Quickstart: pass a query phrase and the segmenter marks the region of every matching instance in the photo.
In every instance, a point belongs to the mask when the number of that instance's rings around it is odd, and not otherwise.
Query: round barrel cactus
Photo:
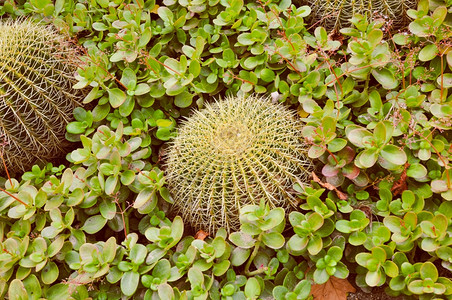
[[[182,123],[177,136],[171,143],[166,154],[166,174],[169,188],[174,200],[172,211],[179,214],[195,229],[200,229],[213,233],[221,226],[230,232],[239,228],[239,211],[242,206],[249,204],[258,204],[263,199],[272,207],[283,207],[289,211],[300,203],[293,187],[295,183],[303,185],[309,176],[311,163],[306,154],[307,150],[301,136],[301,124],[294,112],[280,104],[274,104],[269,99],[252,96],[250,97],[232,97],[208,105],[203,109],[196,112]]]
[[[57,157],[64,147],[65,139],[65,129],[67,122],[71,120],[72,112],[82,98],[81,92],[71,89],[74,82],[73,75],[76,69],[74,62],[75,50],[71,48],[65,38],[57,33],[49,27],[26,20],[6,21],[0,23],[0,148],[9,172],[16,173],[25,170],[38,160],[44,161]],[[4,174],[4,167],[0,162],[0,173]]]
[[[383,17],[392,23],[392,28],[397,29],[406,25],[410,22],[406,12],[409,9],[415,9],[417,5],[418,0],[309,0],[302,0],[302,3],[310,6],[312,10],[310,17],[311,23],[315,23],[319,26],[323,26],[328,30],[332,30],[350,26],[350,19],[356,14],[366,15],[370,19]]]

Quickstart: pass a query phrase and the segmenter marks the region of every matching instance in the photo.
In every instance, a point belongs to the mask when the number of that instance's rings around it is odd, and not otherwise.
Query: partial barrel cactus
[[[242,206],[249,204],[258,204],[263,199],[272,207],[282,207],[289,211],[300,203],[293,186],[296,182],[303,186],[309,177],[311,165],[306,153],[307,149],[301,137],[301,124],[294,112],[280,104],[274,104],[269,99],[252,96],[250,97],[232,97],[208,105],[184,121],[179,130],[178,135],[171,143],[166,153],[166,174],[169,188],[174,200],[172,211],[181,215],[192,227],[213,233],[221,226],[230,232],[239,228],[239,211]]]
[[[301,0],[301,4],[309,5],[312,10],[310,17],[311,23],[315,23],[318,26],[322,26],[329,30],[339,29],[350,26],[350,19],[356,14],[366,15],[369,20],[376,17],[385,18],[392,23],[392,29],[398,29],[408,24],[409,20],[407,13],[408,9],[416,9],[418,0],[309,0]]]
[[[74,62],[75,50],[71,48],[65,38],[47,26],[26,20],[13,21],[9,20],[0,23],[0,148],[9,171],[13,173],[24,171],[38,160],[47,160],[57,157],[64,147],[66,123],[71,120],[73,109],[79,105],[82,96],[81,92],[71,89],[74,83],[73,74],[76,69]],[[4,167],[0,162],[0,173],[4,175]]]

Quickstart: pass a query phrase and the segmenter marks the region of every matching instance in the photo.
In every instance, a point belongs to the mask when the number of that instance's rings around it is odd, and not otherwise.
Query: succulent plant
[[[366,15],[368,19],[372,19],[375,17],[381,17],[385,18],[392,23],[393,28],[396,29],[408,24],[409,23],[409,19],[406,13],[408,9],[415,9],[417,5],[417,0],[337,0],[314,0],[312,1],[302,0],[302,3],[310,6],[312,10],[310,17],[312,23],[316,23],[317,26],[324,26],[327,30],[332,30],[350,26],[350,20],[354,14]]]
[[[72,119],[72,111],[78,104],[82,94],[72,89],[72,74],[76,70],[74,62],[75,50],[69,46],[65,37],[58,34],[48,26],[33,23],[29,20],[9,21],[0,22],[0,150],[3,155],[8,170],[13,173],[25,170],[37,160],[46,160],[55,158],[64,147],[66,123]],[[0,174],[5,171],[1,163]]]
[[[282,105],[272,103],[269,99],[252,96],[249,97],[231,97],[207,105],[203,110],[197,111],[183,122],[175,139],[171,142],[166,155],[166,174],[169,188],[174,200],[172,211],[181,214],[184,219],[196,229],[207,230],[211,233],[222,226],[229,231],[239,229],[239,209],[248,204],[259,204],[263,199],[272,207],[283,207],[288,211],[299,204],[297,194],[292,185],[296,183],[303,185],[309,176],[311,163],[306,154],[307,148],[301,137],[301,124],[292,111]]]

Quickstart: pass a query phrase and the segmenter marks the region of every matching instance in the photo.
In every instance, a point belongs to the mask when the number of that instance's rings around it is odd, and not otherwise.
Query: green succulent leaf
[[[49,300],[53,300],[64,299],[68,294],[69,286],[65,284],[61,283],[53,285],[46,291],[46,295]]]
[[[96,216],[89,217],[85,222],[81,229],[82,230],[90,234],[94,234],[101,230],[104,227],[108,220],[103,217],[104,216],[98,215],[94,215]]]
[[[309,253],[309,254],[314,255],[318,254],[321,251],[323,247],[323,242],[321,237],[317,235],[314,235],[309,241],[307,245],[307,249]]]
[[[125,101],[126,99],[126,95],[123,91],[118,88],[108,89],[109,101],[110,103],[113,108],[117,108],[122,105]]]
[[[424,61],[429,61],[433,59],[438,53],[438,49],[436,45],[434,44],[430,44],[422,48],[422,49],[419,53],[419,60]]]
[[[259,282],[255,277],[252,277],[248,279],[245,285],[245,296],[246,296],[251,299],[256,298],[261,294],[261,288]]]
[[[403,165],[407,161],[407,157],[404,151],[393,145],[387,145],[385,146],[384,146],[380,153],[383,158],[391,163],[398,165]]]
[[[383,268],[387,276],[393,278],[399,275],[399,270],[397,266],[394,262],[390,261],[386,261],[383,265]]]
[[[423,263],[420,269],[420,275],[423,280],[427,279],[428,278],[432,280],[433,282],[437,281],[438,277],[438,271],[434,264],[430,262],[427,262]]]
[[[132,271],[127,271],[122,276],[120,285],[122,293],[127,296],[131,296],[136,292],[140,278],[140,274],[138,272]]]
[[[240,247],[246,249],[253,247],[256,241],[251,235],[246,234],[242,232],[234,232],[230,234],[229,238],[231,242]]]
[[[317,269],[314,271],[313,278],[315,283],[318,284],[323,284],[327,282],[330,276],[325,269]]]
[[[372,287],[377,286],[379,286],[385,277],[384,273],[381,272],[381,270],[376,270],[378,271],[370,271],[366,273],[366,275],[365,280],[368,285]]]
[[[171,300],[175,299],[175,295],[172,287],[167,283],[162,283],[164,284],[160,284],[158,288],[158,295],[160,299],[166,299]]]
[[[370,148],[372,149],[368,149],[364,150],[357,155],[356,159],[362,167],[367,168],[369,168],[373,166],[377,161],[379,154],[378,150],[374,148]]]
[[[374,69],[372,70],[372,74],[377,81],[382,85],[382,87],[388,90],[395,89],[399,84],[398,80],[395,77],[392,71],[386,68],[381,68],[383,69]]]
[[[25,300],[29,299],[28,297],[27,290],[26,290],[22,281],[18,279],[15,279],[10,283],[8,291],[8,296],[10,299],[17,300]]]
[[[157,198],[155,189],[151,187],[147,187],[141,191],[140,192],[137,196],[134,203],[133,207],[139,209],[137,208],[141,208],[144,205],[149,201],[151,201],[153,208],[157,203]]]
[[[355,128],[357,129],[352,129],[348,131],[347,132],[347,137],[350,142],[356,146],[361,148],[366,147],[364,143],[365,139],[371,137],[372,135],[369,131],[363,128]]]
[[[270,232],[268,233],[264,233],[262,236],[262,242],[267,246],[270,248],[274,249],[278,249],[285,245],[285,241],[284,237],[282,234],[275,232]]]
[[[427,174],[427,169],[423,165],[419,163],[414,163],[416,164],[411,164],[408,168],[406,173],[407,175],[408,176],[414,178],[422,178],[426,176]]]
[[[353,232],[349,237],[349,243],[355,246],[362,245],[366,241],[367,237],[367,235],[363,232]]]
[[[52,262],[47,263],[45,267],[43,269],[41,275],[41,279],[44,284],[50,284],[56,281],[59,275],[59,271],[58,267],[55,262],[51,261]]]

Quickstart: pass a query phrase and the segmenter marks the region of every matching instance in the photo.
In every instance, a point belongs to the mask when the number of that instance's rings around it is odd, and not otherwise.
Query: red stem
[[[4,192],[11,197],[22,204],[27,207],[29,207],[29,205],[28,205],[24,202],[12,194],[0,187],[0,191],[3,191]]]

